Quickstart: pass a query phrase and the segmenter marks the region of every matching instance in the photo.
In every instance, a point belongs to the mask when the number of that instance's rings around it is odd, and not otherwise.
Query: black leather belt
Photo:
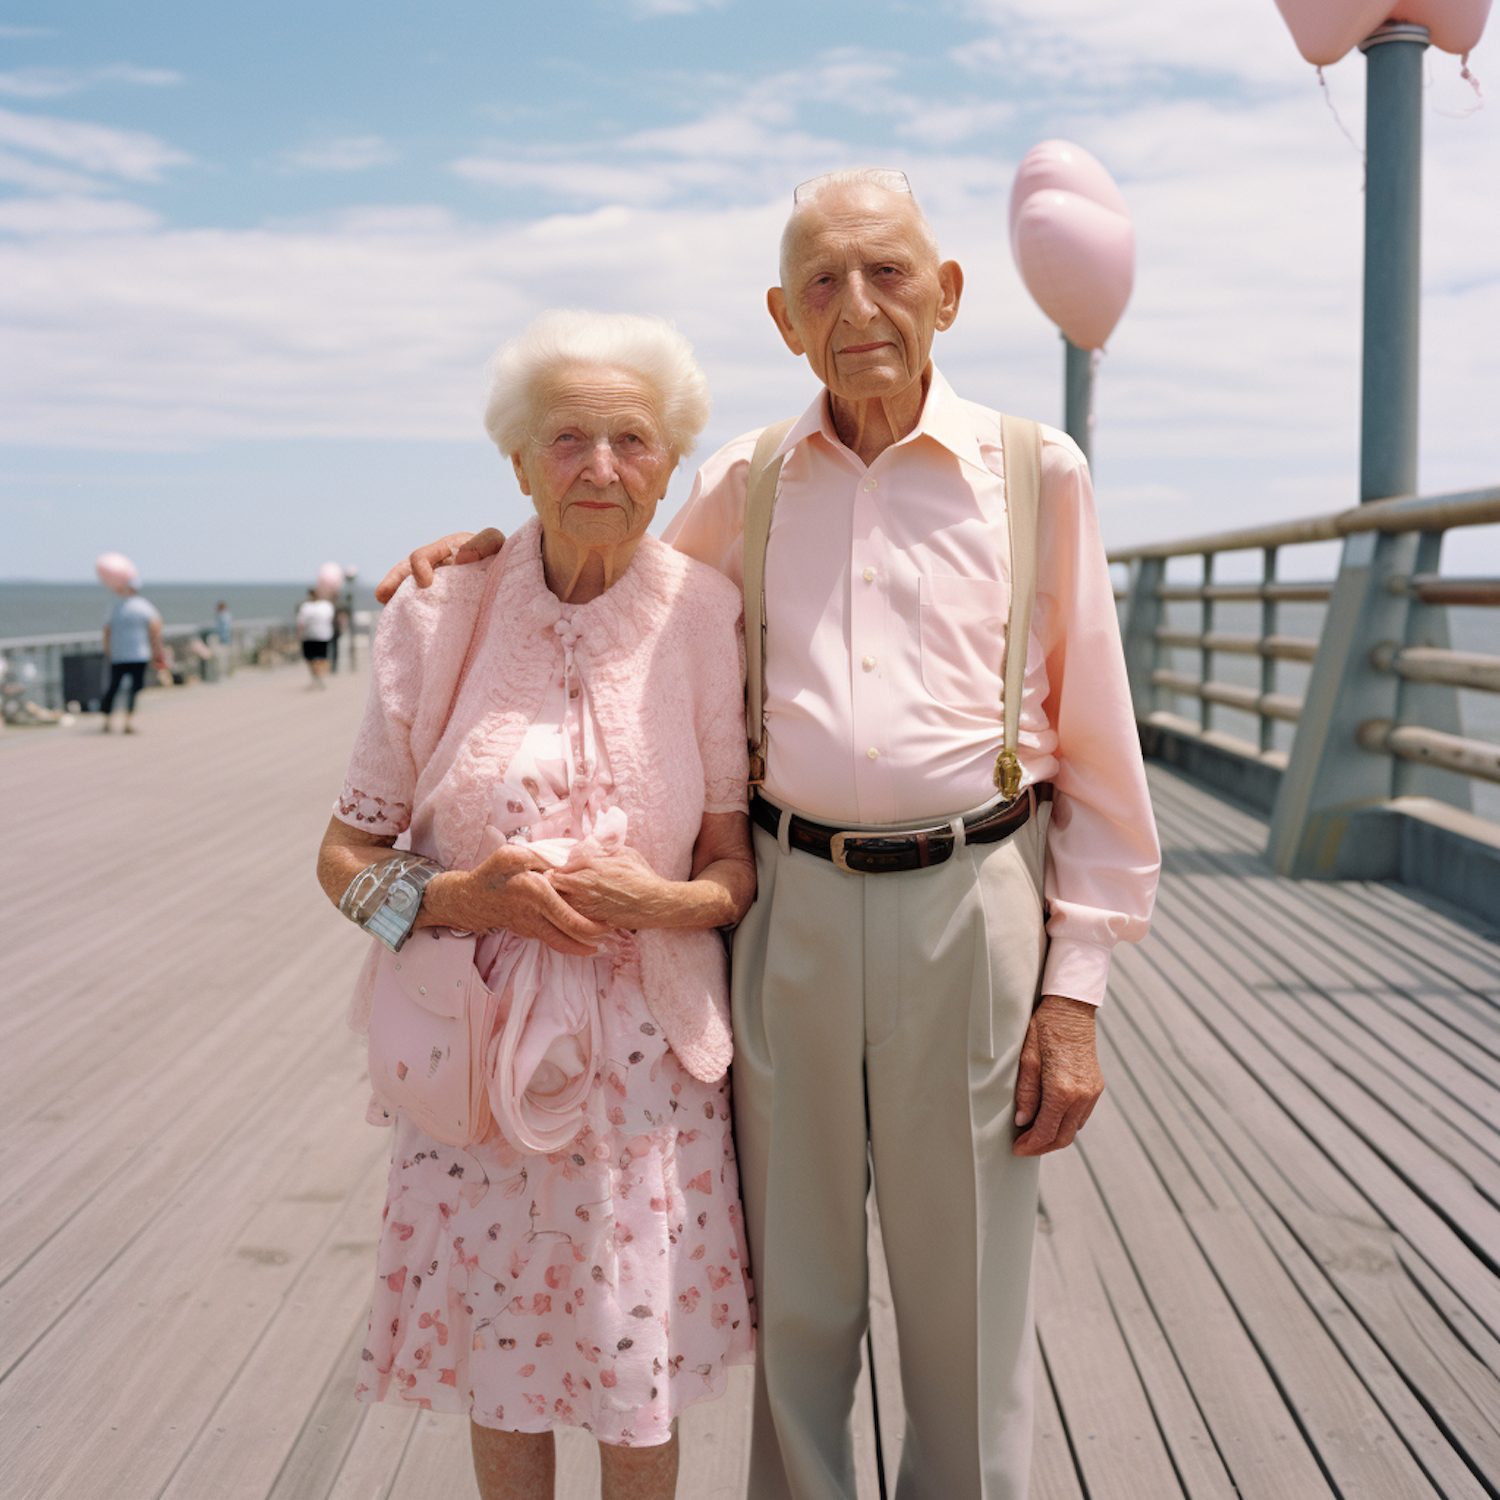
[[[889,873],[921,868],[946,861],[953,854],[955,839],[949,823],[880,833],[844,831],[791,814],[787,841],[792,848],[832,862],[839,868],[854,873]],[[1011,804],[964,819],[965,844],[997,843],[1023,826],[1032,813],[1033,797],[1025,792]],[[782,810],[758,794],[752,798],[750,812],[754,822],[773,835],[778,835]],[[1052,784],[1040,783],[1028,789],[1038,802],[1052,800]]]

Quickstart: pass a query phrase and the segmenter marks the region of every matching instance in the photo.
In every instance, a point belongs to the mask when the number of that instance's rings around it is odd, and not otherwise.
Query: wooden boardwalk
[[[27,1500],[453,1500],[474,1494],[463,1422],[351,1401],[383,1182],[386,1136],[363,1125],[362,1057],[342,1015],[360,945],[315,888],[311,861],[362,704],[365,679],[336,678],[324,694],[289,669],[147,699],[137,738],[103,737],[87,725],[0,735],[0,806],[7,839],[0,912],[0,1492]],[[1077,1149],[1045,1163],[1037,1293],[1041,1345],[1036,1500],[1497,1496],[1500,1478],[1500,942],[1384,885],[1291,886],[1259,863],[1264,825],[1167,773],[1152,769],[1167,861],[1158,920],[1146,945],[1121,954],[1103,1030],[1110,1091]],[[680,1494],[698,1500],[743,1495],[748,1384],[742,1371],[728,1397],[688,1413]],[[888,1461],[899,1447],[896,1358],[884,1299],[877,1297],[877,1349]],[[596,1485],[591,1443],[564,1442],[558,1494],[574,1500]]]

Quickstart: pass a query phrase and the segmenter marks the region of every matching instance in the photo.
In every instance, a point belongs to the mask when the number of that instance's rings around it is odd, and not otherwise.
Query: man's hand
[[[376,588],[375,597],[380,604],[387,604],[407,577],[413,577],[418,588],[424,589],[431,586],[436,568],[474,562],[497,553],[505,543],[505,534],[491,526],[476,534],[457,532],[418,548],[408,558],[391,569]]]
[[[524,937],[537,938],[560,953],[584,956],[596,954],[598,942],[612,930],[572,909],[551,885],[546,862],[518,845],[503,845],[470,872],[448,871],[435,877],[427,887],[418,920],[418,926],[446,926],[469,932],[508,930]]]
[[[1013,1155],[1036,1156],[1067,1147],[1084,1124],[1105,1087],[1095,1048],[1095,1007],[1074,999],[1050,995],[1043,997],[1031,1017],[1020,1058],[1016,1092],[1016,1125],[1024,1130],[1013,1143]]]

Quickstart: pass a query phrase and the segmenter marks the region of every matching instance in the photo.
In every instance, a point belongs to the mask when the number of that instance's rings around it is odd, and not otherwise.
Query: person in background
[[[134,733],[133,714],[137,694],[144,684],[148,664],[162,666],[166,659],[163,643],[161,617],[153,605],[139,593],[139,576],[132,575],[113,587],[119,598],[106,619],[103,634],[103,652],[110,665],[110,679],[101,705],[103,733],[111,732],[111,718],[117,693],[125,684],[124,733]]]
[[[223,680],[230,671],[233,617],[227,601],[221,601],[217,604],[212,644],[218,680]]]
[[[330,671],[338,672],[339,647],[341,638],[350,631],[350,616],[343,604],[335,602],[334,633],[330,648]]]
[[[314,589],[309,589],[306,598],[299,607],[296,619],[296,629],[311,676],[313,687],[324,688],[329,669],[329,652],[335,629],[335,605],[330,601],[319,597]]]

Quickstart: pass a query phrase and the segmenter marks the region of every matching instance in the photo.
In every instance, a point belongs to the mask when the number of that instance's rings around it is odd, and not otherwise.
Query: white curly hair
[[[496,352],[487,366],[488,388],[483,423],[488,434],[506,457],[520,452],[539,414],[535,404],[551,378],[569,367],[594,366],[627,371],[639,377],[652,394],[667,445],[675,460],[691,452],[710,415],[710,400],[706,378],[693,355],[692,347],[670,322],[657,317],[570,309],[545,312]]]

